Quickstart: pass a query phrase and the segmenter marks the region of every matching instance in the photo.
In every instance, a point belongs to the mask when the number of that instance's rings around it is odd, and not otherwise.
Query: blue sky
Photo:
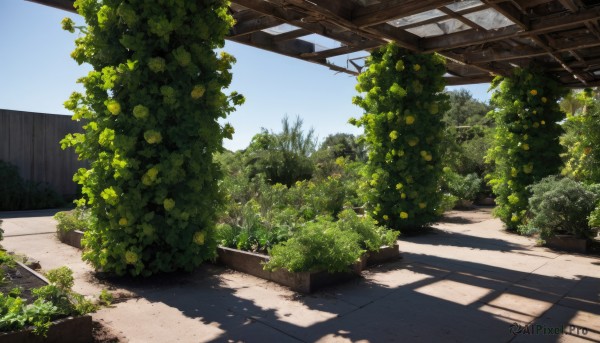
[[[234,78],[230,89],[243,93],[247,102],[227,119],[235,128],[236,132],[232,140],[225,140],[225,147],[234,150],[245,148],[254,134],[258,133],[262,127],[277,131],[281,128],[281,120],[286,114],[291,117],[300,116],[304,121],[304,128],[313,127],[321,140],[331,133],[342,132],[358,134],[363,131],[348,124],[348,118],[361,116],[361,110],[350,102],[355,93],[354,87],[357,79],[349,75],[336,73],[322,66],[283,56],[228,41],[224,49],[238,59],[233,69]],[[83,24],[82,19],[74,14],[22,0],[0,0],[0,42],[2,46],[0,53],[0,108],[69,115],[62,105],[72,91],[82,89],[75,81],[88,72],[89,66],[80,66],[70,58],[76,36],[61,29],[60,22],[65,16],[69,16],[79,24]],[[488,83],[466,87],[476,98],[485,101],[489,100]]]

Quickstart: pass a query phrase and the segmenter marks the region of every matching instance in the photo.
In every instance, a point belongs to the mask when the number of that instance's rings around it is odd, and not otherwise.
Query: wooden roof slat
[[[238,22],[232,29],[228,37],[235,37],[259,31],[279,25],[283,23],[281,20],[268,16],[263,16],[258,18],[250,20]]]
[[[553,18],[534,23],[529,26],[529,30],[524,30],[517,26],[510,26],[493,31],[479,32],[472,30],[464,31],[456,33],[424,39],[421,43],[425,52],[430,52],[450,49],[505,39],[515,37],[550,32],[572,27],[583,24],[587,21],[600,19],[600,9],[595,8],[564,16],[557,18]]]
[[[455,11],[445,7],[459,0],[390,0],[368,1],[330,0],[232,0],[230,10],[237,22],[226,39],[325,66],[337,72],[343,72],[356,75],[363,67],[349,60],[346,67],[330,64],[331,58],[363,50],[369,50],[391,41],[415,52],[439,52],[449,59],[447,65],[449,84],[464,84],[489,81],[496,75],[508,75],[515,66],[524,66],[535,63],[556,76],[564,84],[569,87],[600,84],[600,76],[593,73],[600,70],[600,1],[582,0],[481,0],[481,4]],[[421,37],[410,32],[412,28],[449,20],[457,20],[472,28],[464,31],[430,37]],[[487,24],[469,15],[491,8],[515,24],[495,29],[489,29]],[[324,50],[300,37],[317,34],[339,42],[341,46]],[[389,23],[396,20],[436,9],[439,17],[423,16],[421,21],[397,27]],[[28,0],[34,2],[74,12],[73,0]],[[293,26],[290,31],[274,35],[264,30],[286,23]]]
[[[405,17],[441,7],[455,2],[455,0],[393,0],[389,1],[384,1],[378,4],[356,9],[352,12],[352,23],[360,27],[370,26],[387,22],[400,17]]]

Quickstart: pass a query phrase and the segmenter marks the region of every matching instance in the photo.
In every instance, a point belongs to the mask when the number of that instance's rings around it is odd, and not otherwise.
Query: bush
[[[81,315],[95,311],[98,307],[81,295],[72,292],[73,280],[72,271],[66,267],[62,267],[48,271],[47,277],[50,284],[39,288],[32,289],[32,293],[36,299],[33,303],[29,304],[19,296],[21,294],[20,289],[16,288],[12,290],[9,294],[0,293],[0,331],[4,332],[8,331],[19,330],[28,326],[33,326],[34,333],[45,336],[51,324],[51,321],[62,317],[69,316]]]
[[[64,202],[61,196],[47,184],[37,183],[23,180],[20,175],[17,167],[7,162],[0,161],[0,190],[0,211],[27,210],[53,208],[61,206]]]
[[[464,176],[454,172],[450,168],[446,167],[444,170],[444,187],[446,191],[453,195],[459,200],[474,201],[481,188],[482,180],[474,173],[472,173]]]
[[[338,228],[345,232],[356,233],[359,235],[359,244],[362,249],[368,251],[377,251],[384,246],[393,246],[396,242],[399,232],[390,230],[382,226],[378,226],[376,221],[368,216],[360,217],[352,210],[345,210],[338,215],[338,220],[336,224]]]
[[[90,214],[88,210],[84,208],[77,208],[70,211],[64,211],[58,212],[54,215],[54,219],[58,222],[57,227],[57,231],[59,234],[68,232],[76,230],[84,231],[88,228],[90,219]]]
[[[268,132],[265,128],[261,133],[254,136],[249,146],[244,153],[250,179],[259,174],[264,174],[267,181],[271,184],[275,184],[279,183],[290,186],[298,181],[310,179],[313,175],[314,165],[310,157],[315,150],[317,142],[314,136],[314,130],[310,129],[306,134],[302,129],[302,121],[298,116],[295,122],[290,123],[287,115],[282,121],[282,130],[280,133]]]
[[[591,228],[596,230],[600,229],[600,201],[596,206],[596,207],[592,212],[589,217],[589,221],[588,223]]]
[[[271,271],[283,268],[293,272],[310,272],[319,271],[338,272],[347,271],[350,265],[357,261],[363,252],[358,242],[362,239],[358,233],[341,230],[333,221],[325,219],[322,219],[308,223],[303,227],[290,239],[273,247],[269,253],[271,258],[264,268]]]
[[[566,178],[559,178],[555,176],[550,176],[527,188],[532,192],[529,204],[528,223],[519,230],[525,234],[539,233],[542,239],[547,239],[558,234],[568,234],[583,238],[592,238],[595,234],[590,226],[588,218],[594,209],[594,205],[600,198],[600,193],[589,190],[582,183]]]

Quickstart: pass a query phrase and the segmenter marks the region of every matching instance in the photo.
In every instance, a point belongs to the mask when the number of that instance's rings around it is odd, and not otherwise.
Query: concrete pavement
[[[190,274],[165,275],[139,281],[127,279],[99,280],[90,267],[81,261],[78,250],[60,243],[52,233],[55,225],[50,212],[0,213],[6,233],[2,245],[7,249],[39,260],[44,270],[67,264],[76,275],[75,290],[86,295],[96,295],[105,287],[122,296],[122,300],[110,308],[102,309],[92,316],[128,342],[351,342],[432,342],[436,341],[475,342],[581,342],[600,341],[600,261],[598,257],[556,252],[536,246],[533,239],[503,232],[501,222],[491,217],[489,208],[472,211],[451,212],[427,235],[403,238],[399,242],[403,257],[400,261],[376,267],[366,272],[362,278],[309,295],[300,295],[267,281],[209,264]]]

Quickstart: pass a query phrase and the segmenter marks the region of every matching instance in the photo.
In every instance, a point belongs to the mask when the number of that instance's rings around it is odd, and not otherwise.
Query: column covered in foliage
[[[350,120],[355,125],[364,127],[366,142],[369,150],[368,173],[368,198],[371,212],[376,219],[394,229],[408,230],[420,227],[432,221],[439,213],[438,208],[441,197],[439,186],[442,169],[441,159],[442,149],[441,144],[444,125],[441,120],[448,107],[447,97],[443,92],[445,84],[443,77],[445,70],[445,60],[438,54],[413,54],[393,44],[390,44],[373,52],[367,61],[366,69],[358,78],[357,90],[365,95],[354,97],[354,103],[363,108],[365,113],[359,120]]]
[[[516,69],[511,77],[497,77],[492,83],[491,88],[495,90],[491,101],[495,109],[490,115],[494,118],[496,124],[494,142],[486,157],[488,163],[493,163],[494,171],[487,177],[497,198],[495,213],[507,226],[508,230],[516,230],[523,221],[527,210],[529,195],[528,186],[549,175],[558,173],[562,162],[560,157],[561,149],[559,138],[563,131],[559,123],[565,116],[558,104],[559,99],[566,94],[566,90],[549,76],[529,69]]]
[[[215,241],[212,234],[216,213],[222,201],[216,184],[221,175],[218,167],[213,161],[213,153],[222,148],[222,138],[231,136],[233,130],[229,125],[221,126],[217,120],[224,117],[244,100],[236,92],[227,97],[222,90],[231,83],[230,67],[234,60],[230,55],[214,53],[224,45],[224,37],[233,25],[233,19],[228,13],[228,1],[220,0],[183,1],[99,0],[77,0],[74,5],[86,21],[87,27],[80,28],[83,34],[78,38],[72,56],[78,63],[89,63],[94,70],[79,80],[86,89],[85,94],[74,93],[64,105],[74,113],[73,120],[84,120],[84,133],[68,135],[62,142],[63,146],[74,146],[80,158],[90,161],[90,169],[80,169],[74,178],[82,186],[83,198],[77,204],[91,208],[93,220],[85,234],[83,258],[101,270],[121,274],[144,275],[181,269],[190,270],[215,254]],[[75,28],[71,19],[64,19],[63,28],[72,32]]]

